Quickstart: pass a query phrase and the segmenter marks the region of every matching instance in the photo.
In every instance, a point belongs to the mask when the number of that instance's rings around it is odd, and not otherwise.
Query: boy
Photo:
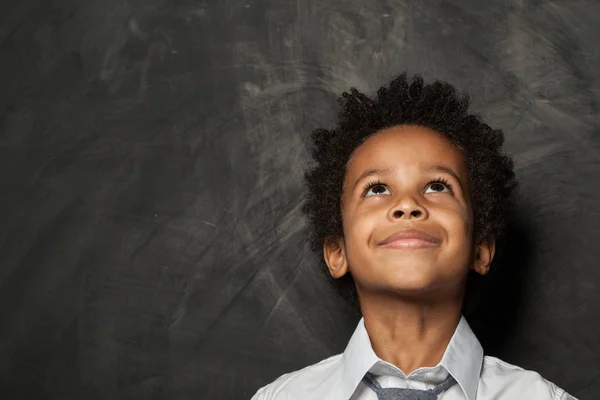
[[[485,354],[461,312],[468,273],[487,274],[505,223],[511,193],[516,186],[512,160],[499,152],[505,137],[500,130],[493,130],[476,116],[467,113],[469,99],[456,93],[453,86],[439,81],[425,85],[421,76],[416,76],[410,81],[404,73],[379,90],[373,99],[353,89],[340,98],[341,109],[335,130],[318,129],[313,133],[315,166],[305,174],[309,194],[303,210],[311,226],[313,250],[322,252],[327,272],[334,278],[349,283],[363,315],[344,352],[298,371],[283,375],[257,392],[252,400],[349,400],[401,399],[488,400],[495,399],[566,400],[575,398],[537,374]]]

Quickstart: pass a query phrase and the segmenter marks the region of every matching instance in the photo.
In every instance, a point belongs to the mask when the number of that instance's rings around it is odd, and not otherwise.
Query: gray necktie
[[[440,393],[455,385],[458,382],[449,374],[445,380],[433,389],[424,390],[401,388],[382,388],[380,384],[376,381],[375,376],[368,372],[363,379],[363,382],[376,392],[379,400],[435,400]]]

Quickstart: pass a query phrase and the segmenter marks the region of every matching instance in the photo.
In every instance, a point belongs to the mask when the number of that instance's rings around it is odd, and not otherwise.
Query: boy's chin
[[[389,299],[396,298],[400,301],[409,301],[417,303],[428,302],[437,302],[442,299],[438,294],[439,290],[436,289],[437,285],[432,282],[404,282],[400,284],[396,282],[387,282],[387,283],[376,286],[377,289],[370,291],[370,295],[366,294],[373,299],[380,298],[385,298]],[[361,293],[361,299],[365,297],[365,293]]]
[[[391,291],[401,293],[424,293],[434,291],[442,287],[447,286],[446,284],[459,278],[448,275],[449,269],[442,266],[424,262],[423,263],[415,262],[408,263],[396,261],[396,262],[383,265],[379,264],[374,275],[378,277],[379,283],[374,285],[387,291]],[[460,272],[456,271],[457,275]]]
[[[432,252],[422,252],[418,253],[414,252],[400,252],[396,254],[388,254],[380,255],[373,264],[373,268],[383,269],[390,274],[394,274],[398,272],[414,274],[420,274],[424,271],[436,271],[444,268],[439,261],[439,254]]]

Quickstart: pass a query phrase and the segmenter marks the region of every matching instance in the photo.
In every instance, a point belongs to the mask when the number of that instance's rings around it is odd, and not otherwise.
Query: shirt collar
[[[468,400],[475,400],[483,359],[483,350],[480,343],[472,331],[465,318],[462,314],[459,323],[449,343],[439,364],[446,368],[459,384]],[[364,376],[377,362],[382,361],[373,351],[369,337],[364,324],[364,318],[361,318],[342,356],[342,390],[344,399],[350,398]]]

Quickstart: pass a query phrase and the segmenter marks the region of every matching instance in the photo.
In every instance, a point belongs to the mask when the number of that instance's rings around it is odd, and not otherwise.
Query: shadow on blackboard
[[[464,303],[463,312],[473,331],[481,343],[486,355],[500,357],[507,352],[508,340],[514,335],[514,330],[521,318],[520,310],[524,310],[524,292],[530,273],[530,267],[533,251],[533,233],[523,208],[520,204],[518,213],[513,212],[508,222],[504,238],[497,243],[497,254],[492,264],[488,275],[484,276],[472,272],[467,283],[467,293],[470,298]]]

